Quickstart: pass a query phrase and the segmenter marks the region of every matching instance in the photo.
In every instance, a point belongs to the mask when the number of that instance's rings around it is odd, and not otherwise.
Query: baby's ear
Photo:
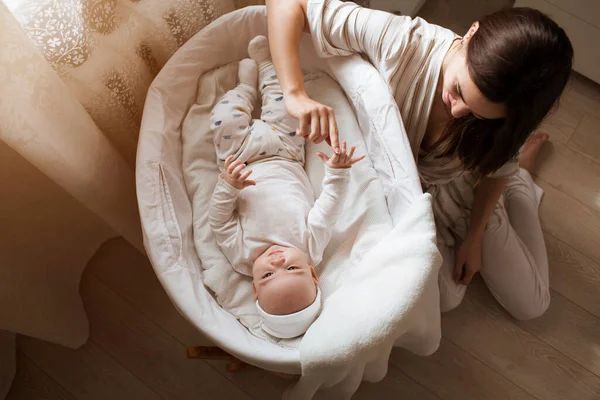
[[[314,266],[310,265],[309,268],[310,266],[311,273],[314,281],[316,285],[319,285],[319,281],[318,277],[314,268]]]
[[[258,299],[258,297],[256,289],[254,282],[252,282],[252,284],[254,295],[254,301],[257,301]]]

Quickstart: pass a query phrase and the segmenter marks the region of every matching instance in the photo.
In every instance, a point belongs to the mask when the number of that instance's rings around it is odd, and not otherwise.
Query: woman
[[[364,53],[388,83],[398,105],[417,164],[424,190],[432,194],[440,250],[444,259],[439,278],[442,311],[451,310],[462,301],[467,286],[475,273],[479,272],[495,298],[516,318],[523,320],[534,318],[544,313],[550,302],[547,256],[537,210],[542,190],[534,184],[530,174],[538,149],[548,136],[544,134],[530,135],[556,103],[566,84],[571,70],[573,51],[565,32],[546,16],[532,9],[516,8],[501,11],[475,22],[462,39],[444,28],[416,19],[363,8],[336,0],[267,0],[270,43],[274,62],[284,93],[285,104],[290,115],[299,119],[298,133],[316,144],[326,139],[338,150],[338,132],[332,109],[310,99],[305,93],[298,52],[302,30],[310,33],[318,53],[323,57]]]

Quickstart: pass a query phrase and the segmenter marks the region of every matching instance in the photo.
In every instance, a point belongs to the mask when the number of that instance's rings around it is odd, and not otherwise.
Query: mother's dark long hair
[[[511,8],[492,14],[479,21],[479,28],[468,43],[467,60],[470,76],[483,95],[492,102],[505,104],[506,113],[505,118],[496,120],[480,120],[470,115],[450,121],[441,144],[445,154],[457,154],[466,169],[478,171],[483,174],[491,173],[515,156],[522,145],[554,106],[565,87],[572,67],[573,49],[565,32],[551,19],[539,11],[527,8]]]

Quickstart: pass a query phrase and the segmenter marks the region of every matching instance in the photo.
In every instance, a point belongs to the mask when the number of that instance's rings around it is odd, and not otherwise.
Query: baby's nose
[[[272,260],[272,264],[276,266],[279,266],[285,263],[285,258],[282,256],[276,255]]]

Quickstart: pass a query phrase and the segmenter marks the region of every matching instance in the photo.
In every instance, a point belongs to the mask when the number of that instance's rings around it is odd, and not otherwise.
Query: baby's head
[[[253,267],[253,285],[256,293],[257,307],[263,321],[263,327],[266,331],[274,336],[282,338],[290,338],[303,334],[316,317],[320,309],[320,292],[318,288],[318,278],[305,253],[295,248],[275,245],[269,248],[255,260]]]

